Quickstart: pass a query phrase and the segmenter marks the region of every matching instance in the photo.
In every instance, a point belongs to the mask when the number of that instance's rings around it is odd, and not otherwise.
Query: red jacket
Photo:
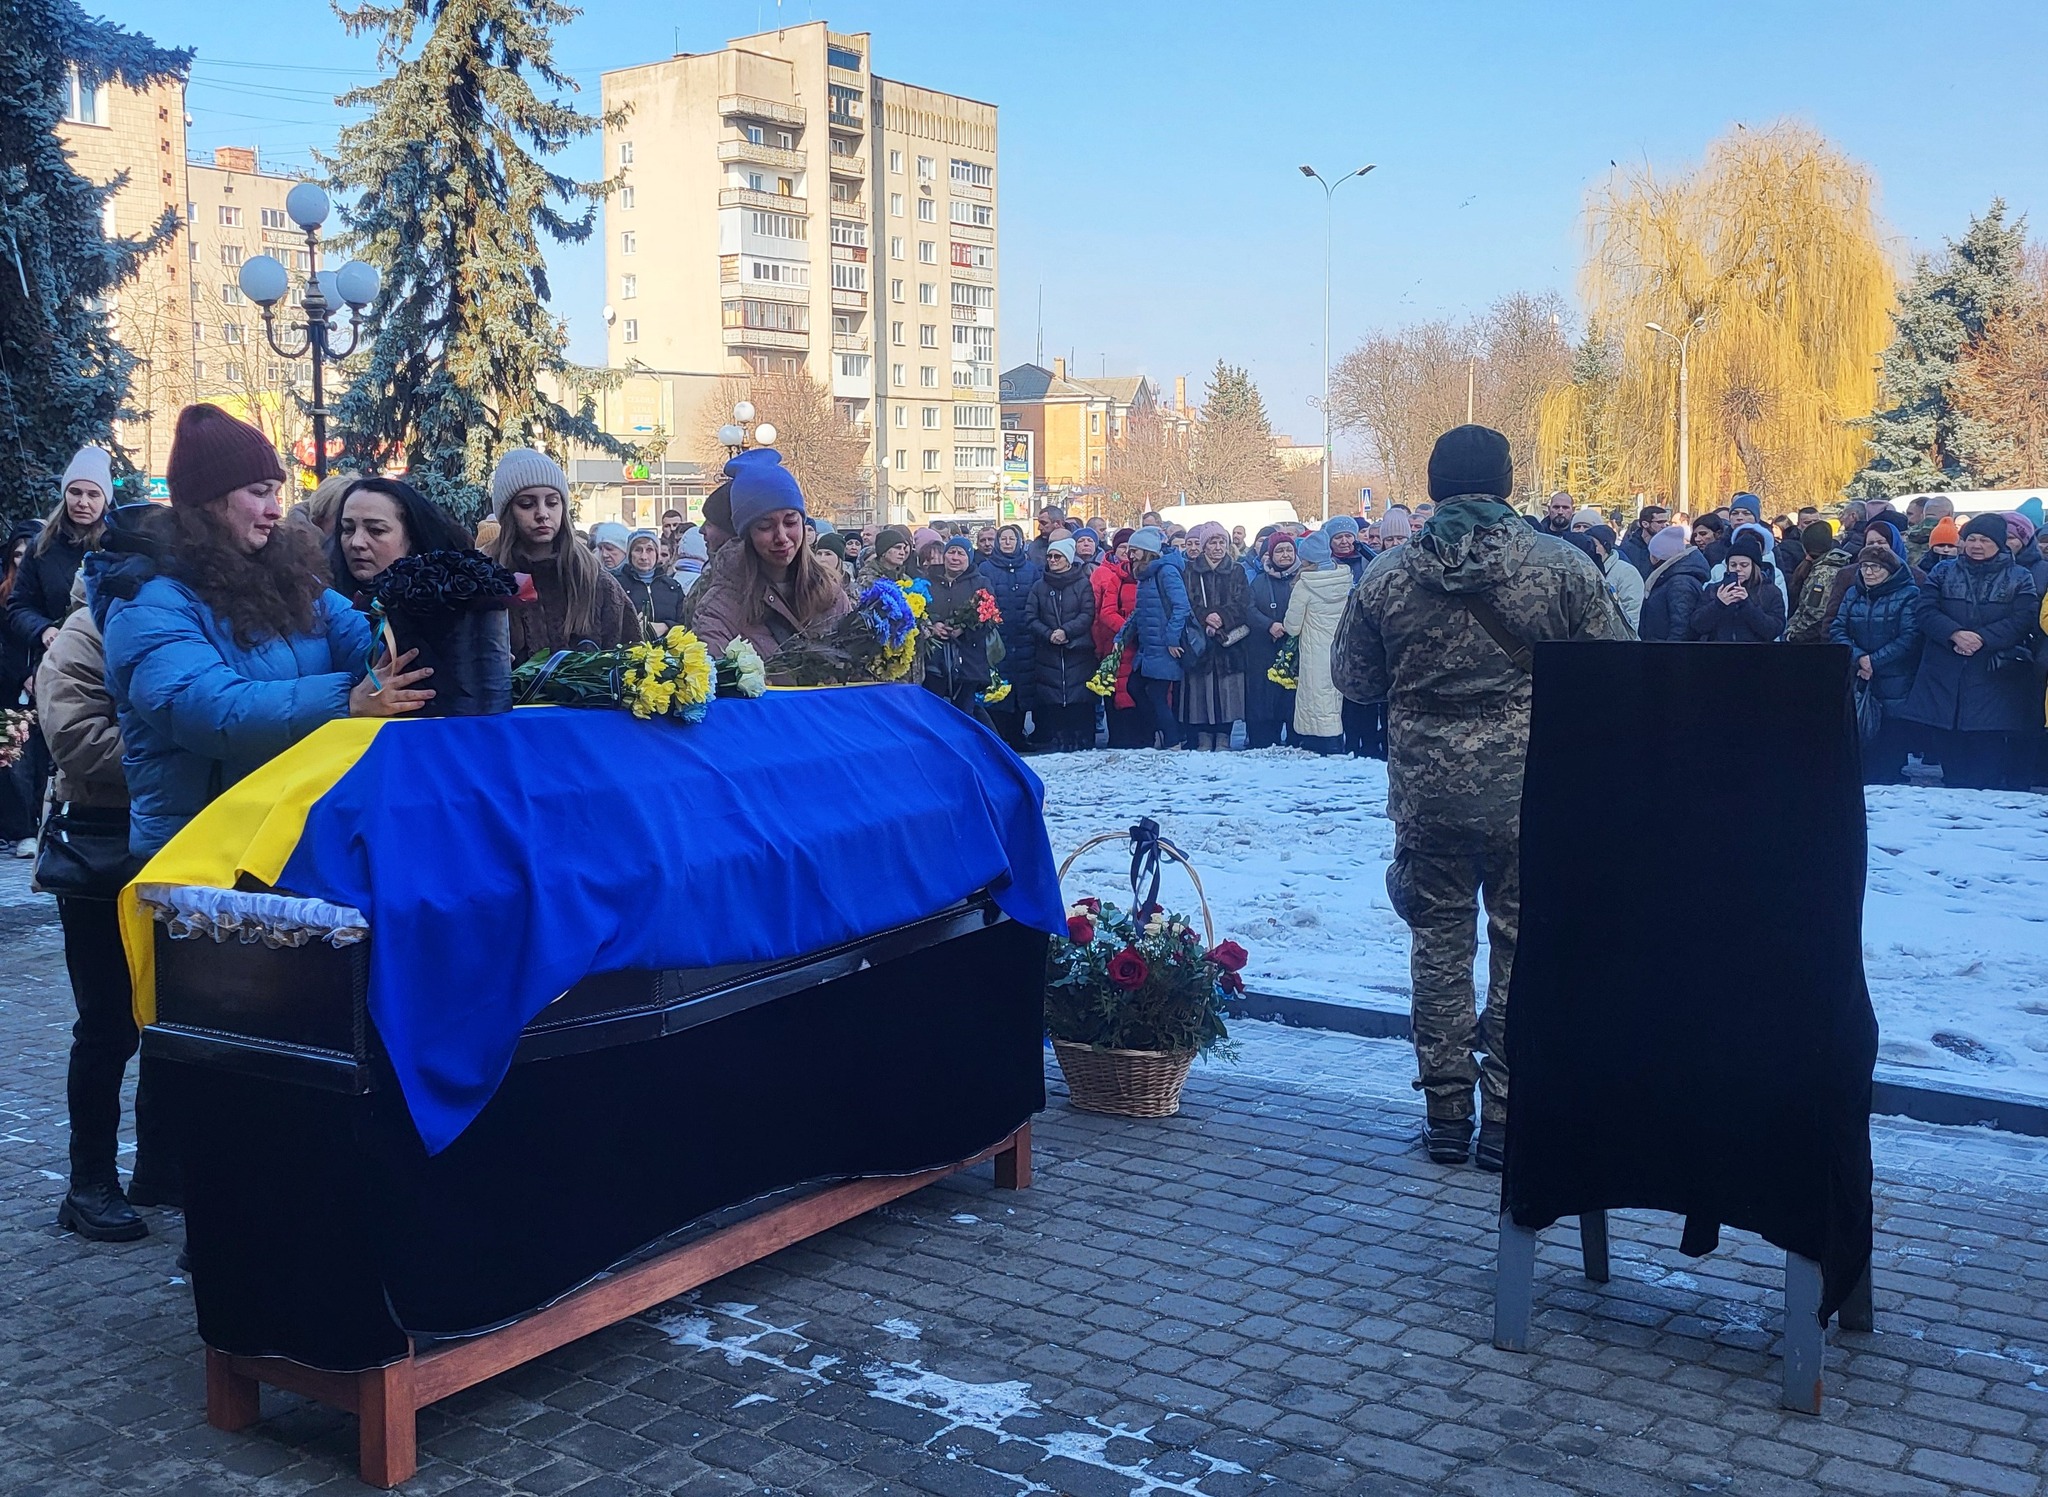
[[[1090,580],[1095,599],[1095,613],[1092,628],[1093,640],[1098,656],[1106,659],[1135,607],[1136,583],[1125,563],[1112,556],[1096,564]],[[1118,668],[1115,693],[1109,705],[1128,710],[1136,705],[1128,690],[1128,681],[1137,657],[1134,649],[1126,652]]]

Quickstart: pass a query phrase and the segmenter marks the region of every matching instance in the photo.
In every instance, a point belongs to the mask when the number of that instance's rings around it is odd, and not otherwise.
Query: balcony
[[[954,305],[950,309],[952,323],[957,325],[991,327],[995,325],[994,309]]]
[[[950,190],[953,197],[958,199],[992,204],[994,200],[994,188],[969,184],[955,180],[950,183]]]
[[[859,199],[843,199],[835,196],[830,199],[830,211],[834,216],[861,221],[864,225],[868,219],[868,212],[864,201]]]
[[[831,246],[832,258],[843,263],[851,263],[864,264],[868,263],[869,253],[867,247],[848,245],[835,242]]]
[[[781,103],[756,96],[736,95],[724,95],[719,101],[720,114],[727,118],[747,118],[800,127],[806,123],[806,111],[800,106]]]
[[[862,291],[851,291],[834,287],[831,294],[832,298],[831,305],[836,309],[865,311],[869,304],[869,293]]]
[[[868,353],[870,341],[866,334],[836,333],[833,336],[833,348],[835,352]]]
[[[723,188],[719,195],[719,206],[724,207],[752,207],[802,216],[808,214],[808,200],[803,197],[742,188]]]
[[[859,178],[865,180],[868,174],[865,157],[855,154],[831,153],[828,158],[830,173],[835,176]]]
[[[983,269],[955,264],[950,267],[950,274],[953,279],[968,283],[990,285],[995,284],[995,272],[991,269]]]
[[[722,330],[724,346],[728,348],[747,348],[807,350],[809,346],[809,334],[743,327],[727,327]]]
[[[749,163],[796,171],[807,170],[809,162],[804,152],[783,149],[740,139],[719,142],[717,149],[717,159],[723,163]]]
[[[801,286],[794,286],[778,283],[739,279],[735,277],[721,279],[721,294],[725,297],[741,297],[797,304],[808,304],[810,300],[810,288]]]
[[[953,223],[949,226],[952,239],[958,242],[992,245],[995,243],[995,230],[991,227],[982,227],[970,224]]]

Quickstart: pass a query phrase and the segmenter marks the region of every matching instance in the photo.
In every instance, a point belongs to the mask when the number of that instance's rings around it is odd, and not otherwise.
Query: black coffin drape
[[[827,979],[660,1037],[519,1061],[476,1122],[442,1155],[427,1157],[394,1084],[352,1094],[293,1081],[289,1066],[265,1068],[265,1048],[289,1059],[288,1046],[243,1040],[219,1065],[206,1063],[205,1042],[158,1033],[167,1108],[181,1132],[199,1329],[209,1346],[240,1355],[280,1354],[329,1370],[359,1370],[404,1355],[407,1335],[438,1338],[483,1330],[538,1308],[655,1242],[774,1191],[861,1175],[900,1175],[961,1161],[1000,1142],[1042,1107],[1043,934],[1004,920],[902,955],[876,950],[872,967],[844,960]],[[230,964],[244,951],[267,970],[296,955],[331,966],[332,953],[225,946],[201,954]]]
[[[1522,811],[1522,912],[1507,1035],[1512,1084],[1504,1206],[1527,1228],[1600,1208],[1652,1208],[1686,1215],[1685,1251],[1709,1251],[1720,1223],[1751,1231],[1822,1264],[1824,1321],[1837,1309],[1869,1264],[1872,1236],[1869,1112],[1877,1035],[1860,956],[1866,832],[1847,652],[1842,647],[1576,643],[1537,645],[1532,728]]]

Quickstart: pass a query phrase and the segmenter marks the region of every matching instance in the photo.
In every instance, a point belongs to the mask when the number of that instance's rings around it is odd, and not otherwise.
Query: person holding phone
[[[1707,583],[1700,604],[1690,620],[1690,635],[1696,641],[1735,643],[1774,643],[1784,631],[1786,619],[1784,598],[1777,588],[1761,581],[1763,540],[1754,529],[1739,532],[1731,542],[1722,577]]]

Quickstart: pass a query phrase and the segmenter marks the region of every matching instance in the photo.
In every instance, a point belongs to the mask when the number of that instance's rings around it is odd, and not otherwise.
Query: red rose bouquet
[[[1055,1039],[1106,1049],[1229,1055],[1223,1009],[1227,996],[1244,988],[1238,975],[1248,960],[1244,947],[1228,940],[1205,952],[1193,927],[1181,915],[1150,909],[1141,922],[1122,910],[1105,909],[1099,900],[1084,897],[1069,909],[1066,941],[1055,941],[1048,955],[1046,1010],[1048,1031]]]
[[[986,589],[978,589],[968,601],[942,621],[962,635],[974,630],[999,625],[1002,621],[1002,614],[991,592]]]

